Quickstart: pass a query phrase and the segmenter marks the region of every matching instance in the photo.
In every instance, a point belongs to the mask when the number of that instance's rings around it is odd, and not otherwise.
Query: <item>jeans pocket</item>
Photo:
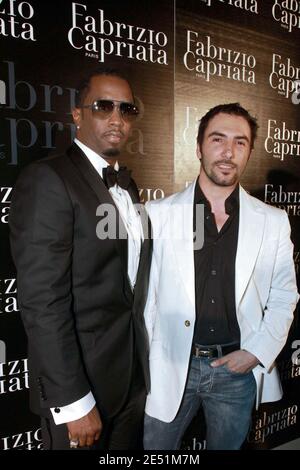
[[[228,364],[224,364],[223,366],[226,371],[230,374],[240,376],[246,376],[251,373],[252,373],[252,370],[248,372],[239,372],[231,370],[227,365]]]

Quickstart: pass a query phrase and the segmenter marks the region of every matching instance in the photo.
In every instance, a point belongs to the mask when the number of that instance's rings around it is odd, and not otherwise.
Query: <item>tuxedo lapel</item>
[[[124,273],[129,283],[127,266],[128,264],[128,257],[127,238],[119,238],[119,234],[126,234],[126,229],[123,222],[116,205],[102,179],[88,159],[78,146],[75,143],[68,149],[67,153],[70,158],[88,184],[97,196],[100,204],[108,204],[113,205],[116,211],[116,235],[115,246],[119,255],[120,256]]]
[[[194,258],[193,233],[193,207],[195,183],[194,181],[184,192],[180,193],[174,199],[170,208],[170,212],[169,227],[171,227],[171,240],[174,252],[174,256],[179,274],[188,297],[192,305],[195,306],[195,281]]]
[[[144,271],[143,267],[148,266],[149,260],[149,251],[150,253],[152,248],[151,235],[151,223],[144,205],[140,201],[138,189],[135,181],[131,178],[131,182],[127,190],[132,200],[133,204],[137,204],[137,208],[140,215],[144,241],[141,247],[140,258],[138,270],[138,276]]]
[[[253,271],[262,242],[265,222],[265,216],[253,203],[244,189],[240,186],[240,202],[239,225],[239,230],[237,251],[235,269],[235,286],[236,306],[237,310],[245,291]]]
[[[139,315],[143,314],[147,295],[152,254],[152,229],[150,219],[144,205],[140,201],[138,189],[134,180],[132,180],[128,190],[133,203],[137,205],[136,207],[139,213],[140,217],[143,234],[143,239],[141,246],[136,282],[134,290],[135,294],[134,301],[134,312]]]

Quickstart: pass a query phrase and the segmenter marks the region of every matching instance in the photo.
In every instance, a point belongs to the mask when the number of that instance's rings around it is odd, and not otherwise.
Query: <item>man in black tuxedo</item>
[[[90,75],[79,87],[73,118],[77,129],[75,142],[64,155],[51,157],[32,163],[22,173],[14,190],[10,216],[11,242],[13,257],[17,268],[18,290],[21,313],[28,338],[31,409],[42,417],[42,435],[45,448],[52,449],[86,448],[119,449],[131,449],[137,446],[144,407],[146,391],[149,387],[147,337],[143,317],[151,255],[151,245],[143,230],[145,226],[134,204],[139,202],[137,188],[128,171],[121,169],[118,174],[116,160],[122,146],[126,141],[138,112],[130,85],[117,71],[103,70]],[[106,203],[116,211],[117,237],[100,238],[96,227],[100,220],[95,211]],[[127,233],[127,239],[117,235],[122,232]]]

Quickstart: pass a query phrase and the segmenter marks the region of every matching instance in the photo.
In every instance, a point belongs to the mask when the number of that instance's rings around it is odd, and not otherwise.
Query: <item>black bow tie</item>
[[[131,179],[131,170],[129,170],[125,167],[120,167],[118,171],[113,168],[112,166],[109,166],[103,169],[103,180],[108,189],[114,186],[117,182],[117,185],[124,189],[127,189],[130,183]]]

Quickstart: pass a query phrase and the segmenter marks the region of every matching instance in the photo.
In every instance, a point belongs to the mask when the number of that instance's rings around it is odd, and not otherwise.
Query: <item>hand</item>
[[[90,446],[99,439],[102,429],[102,422],[98,411],[95,405],[94,408],[86,415],[79,419],[66,423],[69,433],[69,440],[79,441],[79,447]]]
[[[224,356],[221,358],[213,361],[211,364],[212,367],[218,367],[226,364],[229,370],[238,373],[246,373],[251,371],[255,366],[259,364],[259,361],[256,356],[249,352],[244,350],[238,350]]]

